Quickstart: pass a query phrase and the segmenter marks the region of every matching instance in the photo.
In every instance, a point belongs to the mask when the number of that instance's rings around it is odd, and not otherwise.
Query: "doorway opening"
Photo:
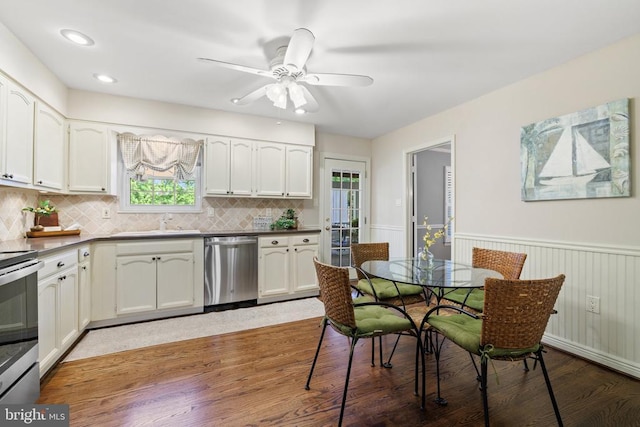
[[[440,140],[431,142],[406,152],[406,160],[408,165],[407,228],[407,253],[416,257],[425,245],[423,238],[427,229],[427,223],[431,228],[431,235],[449,225],[443,237],[434,244],[430,248],[436,259],[451,259],[452,255],[453,233],[453,223],[449,220],[454,217],[454,185],[453,160],[454,136]]]

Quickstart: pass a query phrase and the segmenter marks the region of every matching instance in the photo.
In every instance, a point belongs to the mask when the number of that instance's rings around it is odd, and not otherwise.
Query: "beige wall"
[[[638,147],[640,124],[637,102],[640,95],[640,34],[555,68],[375,139],[372,148],[373,240],[389,240],[397,251],[391,255],[402,255],[406,246],[405,207],[388,203],[400,196],[406,205],[403,172],[403,151],[454,135],[453,163],[455,178],[455,230],[452,258],[467,263],[471,262],[471,248],[475,246],[493,249],[528,253],[521,278],[539,278],[565,274],[566,280],[556,304],[558,313],[550,318],[544,340],[548,344],[640,378],[640,267],[640,201],[638,197],[640,157]],[[630,98],[631,162],[631,197],[619,198],[522,202],[520,194],[520,127],[534,122],[578,111],[622,98]],[[586,300],[590,295],[600,299],[600,313],[586,311]]]
[[[67,113],[67,100],[68,92],[66,86],[49,70],[0,22],[0,70],[19,83],[33,93],[36,94],[44,101],[64,115]]]
[[[270,118],[221,111],[175,104],[110,95],[92,92],[69,90],[69,111],[68,118],[152,128],[174,130],[205,134],[236,136],[245,138],[310,145],[314,144],[314,125]]]
[[[375,139],[372,148],[372,181],[376,192],[372,206],[373,223],[381,227],[403,226],[404,208],[390,205],[387,200],[398,198],[403,186],[403,161],[402,150],[454,134],[456,142],[454,155],[456,203],[455,220],[456,232],[501,236],[606,244],[637,247],[640,242],[640,229],[637,225],[640,203],[637,195],[640,184],[639,173],[632,172],[632,197],[601,199],[525,202],[520,199],[520,127],[544,119],[570,113],[618,99],[630,97],[632,169],[640,167],[637,131],[640,127],[640,119],[636,107],[636,100],[640,95],[640,55],[634,54],[640,52],[640,36],[636,36],[599,51],[586,55],[559,67],[509,86],[462,105]]]

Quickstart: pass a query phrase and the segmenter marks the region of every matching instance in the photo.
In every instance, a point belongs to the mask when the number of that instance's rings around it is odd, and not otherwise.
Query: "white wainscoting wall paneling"
[[[455,233],[454,259],[460,262],[471,263],[472,247],[478,247],[515,252],[528,253],[521,279],[533,279],[553,277],[565,273],[566,279],[556,304],[557,314],[552,315],[545,333],[544,342],[550,346],[576,355],[640,379],[640,247],[618,247],[567,242],[509,238]],[[600,314],[587,311],[587,295],[600,298]]]

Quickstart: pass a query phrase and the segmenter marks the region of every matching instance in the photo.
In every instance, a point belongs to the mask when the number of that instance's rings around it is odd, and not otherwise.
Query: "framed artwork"
[[[630,197],[629,115],[629,99],[622,99],[578,112],[533,123],[521,128],[521,196],[523,201],[617,197]]]

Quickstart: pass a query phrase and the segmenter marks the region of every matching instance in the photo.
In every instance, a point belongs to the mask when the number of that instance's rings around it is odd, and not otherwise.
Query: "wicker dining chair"
[[[535,280],[513,280],[490,278],[485,279],[485,296],[482,314],[469,313],[458,307],[450,306],[439,306],[440,310],[447,309],[461,313],[445,316],[438,314],[437,308],[431,310],[426,317],[432,331],[432,345],[436,360],[437,390],[437,402],[444,405],[448,402],[440,396],[440,359],[443,341],[438,338],[442,336],[474,355],[480,356],[481,370],[480,378],[484,413],[485,425],[489,427],[489,413],[487,393],[488,360],[498,360],[515,361],[532,357],[540,364],[558,424],[562,427],[562,421],[543,358],[543,347],[541,340],[561,288],[565,279],[564,274],[554,278]]]
[[[382,301],[403,307],[418,302],[423,302],[425,297],[423,287],[419,286],[393,282],[385,279],[377,278],[369,278],[361,268],[362,264],[367,261],[380,260],[385,261],[389,259],[389,242],[377,242],[375,243],[354,243],[350,245],[352,260],[352,265],[356,270],[358,281],[356,287],[364,294],[372,296],[376,301]]]
[[[360,338],[373,338],[390,334],[405,333],[413,336],[417,339],[416,349],[414,393],[421,396],[421,409],[425,408],[425,359],[420,334],[416,325],[401,308],[394,305],[382,302],[370,302],[354,303],[352,299],[348,268],[331,266],[320,262],[314,257],[314,263],[320,289],[320,297],[325,307],[325,315],[322,321],[322,330],[318,344],[305,387],[306,391],[310,389],[310,383],[322,344],[327,326],[331,326],[336,332],[347,337],[350,342],[350,349],[347,369],[338,424],[342,424],[355,346]],[[422,374],[422,390],[419,394],[419,370]]]
[[[502,275],[504,279],[519,279],[522,270],[527,257],[527,253],[519,253],[472,247],[472,266],[476,268],[483,268],[496,271]],[[459,304],[464,308],[469,308],[477,312],[482,312],[484,301],[484,290],[475,288],[470,291],[466,289],[456,289],[442,296],[445,299]]]

